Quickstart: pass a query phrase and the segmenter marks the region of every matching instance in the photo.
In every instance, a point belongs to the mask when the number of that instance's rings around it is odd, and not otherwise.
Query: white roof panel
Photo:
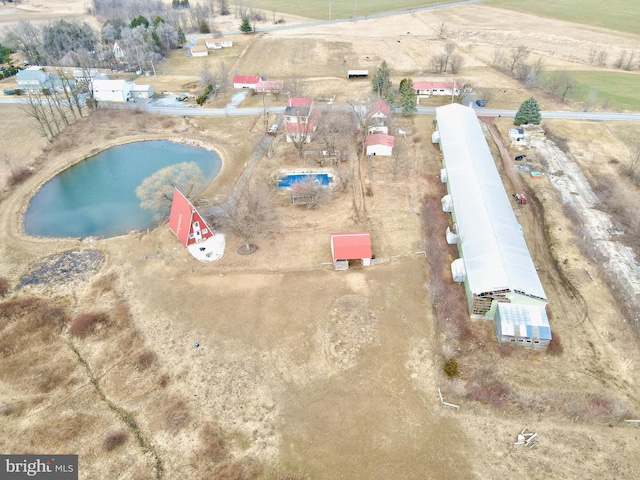
[[[440,144],[448,177],[448,183],[458,228],[459,240],[465,263],[468,281],[471,291],[476,294],[506,289],[545,299],[547,299],[510,202],[474,110],[458,103],[436,108],[438,129],[440,133]]]

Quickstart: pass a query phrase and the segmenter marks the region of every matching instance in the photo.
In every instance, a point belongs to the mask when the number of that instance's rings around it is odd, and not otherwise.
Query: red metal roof
[[[383,100],[377,100],[371,107],[369,111],[369,116],[370,116],[378,112],[379,112],[385,115],[385,116],[389,116],[391,112],[391,107]]]
[[[395,140],[394,136],[381,133],[374,133],[367,136],[366,142],[366,146],[379,145],[394,147]]]
[[[209,229],[205,221],[189,201],[175,186],[169,222],[169,227],[176,235],[183,245],[187,246],[195,242],[199,239],[203,240],[213,236],[213,232]],[[198,228],[194,227],[197,221]]]
[[[331,240],[332,256],[334,261],[339,260],[350,260],[367,258],[371,258],[372,255],[371,240],[369,232],[353,232],[351,233],[331,233]]]
[[[313,99],[311,98],[295,98],[297,97],[291,98],[291,96],[288,100],[288,106],[291,107],[311,107],[313,103]]]
[[[238,83],[247,84],[256,84],[261,80],[260,76],[235,75],[233,78],[233,82],[234,84]]]

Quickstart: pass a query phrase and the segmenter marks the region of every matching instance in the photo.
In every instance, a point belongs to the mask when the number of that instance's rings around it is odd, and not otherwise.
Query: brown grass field
[[[458,253],[443,241],[447,219],[441,211],[440,152],[430,141],[433,116],[395,117],[393,126],[408,133],[396,139],[407,163],[397,172],[383,158],[362,159],[366,216],[355,215],[353,188],[335,189],[329,202],[313,210],[291,206],[286,196],[272,194],[279,223],[254,240],[259,249],[252,255],[237,255],[241,240],[228,234],[225,256],[207,265],[191,258],[164,223],[154,230],[108,239],[54,239],[27,237],[20,220],[32,195],[53,175],[113,144],[158,138],[207,144],[223,157],[223,169],[200,196],[207,205],[224,199],[250,158],[253,143],[262,136],[259,117],[166,116],[101,109],[66,130],[50,145],[38,135],[17,105],[0,104],[0,278],[8,281],[8,293],[0,299],[0,450],[4,453],[78,453],[82,479],[434,479],[589,478],[632,479],[640,477],[639,426],[623,420],[640,418],[639,335],[600,268],[547,176],[534,181],[514,168],[514,148],[499,140],[489,142],[508,192],[527,188],[532,202],[515,208],[548,298],[553,333],[561,341],[545,352],[498,347],[492,324],[468,320],[463,290],[451,281],[449,264]],[[514,108],[534,93],[545,110],[579,109],[578,105],[561,105],[487,66],[496,44],[526,44],[551,65],[588,70],[583,53],[595,42],[618,48],[640,48],[640,37],[521,14],[526,33],[516,29],[511,13],[480,4],[404,16],[280,31],[239,38],[223,60],[234,72],[268,74],[270,78],[301,77],[313,97],[336,95],[336,103],[368,98],[370,82],[345,80],[347,68],[375,68],[386,59],[396,84],[405,76],[428,71],[430,56],[444,47],[431,27],[445,21],[466,62],[457,80],[493,90],[492,108]],[[578,122],[555,120],[542,122],[551,136],[564,144],[602,198],[602,206],[620,217],[640,201],[640,194],[624,173],[640,125],[629,122]],[[378,265],[338,272],[330,266],[329,233],[364,229],[371,232]],[[198,73],[206,62],[214,69],[221,58],[192,59],[174,54],[151,81],[157,90],[197,92]],[[67,251],[83,256],[92,268],[17,288],[22,278]],[[278,137],[275,157],[260,160],[251,174],[258,176],[300,165],[291,146]],[[535,449],[513,445],[523,428],[539,433]],[[486,124],[504,140],[512,121],[502,117]],[[456,356],[462,375],[449,380],[442,369],[449,357]],[[24,1],[38,18],[58,14],[43,3]],[[28,166],[33,173],[16,186],[9,186],[11,171]],[[528,151],[531,161],[546,174],[543,152]],[[447,401],[461,406],[459,412],[439,405],[438,387]],[[82,13],[79,2],[64,2],[69,12]]]

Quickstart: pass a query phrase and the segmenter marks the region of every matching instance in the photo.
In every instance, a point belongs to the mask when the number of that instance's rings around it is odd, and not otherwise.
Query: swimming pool
[[[280,177],[278,185],[279,188],[290,188],[294,184],[307,182],[310,178],[315,183],[324,186],[328,186],[333,180],[331,174],[327,173],[289,173]]]

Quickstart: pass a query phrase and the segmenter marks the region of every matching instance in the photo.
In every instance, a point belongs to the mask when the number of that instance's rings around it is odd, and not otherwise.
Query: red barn
[[[213,234],[202,217],[188,199],[175,187],[169,222],[169,227],[176,235],[181,242],[186,246],[202,242],[213,236]]]
[[[340,270],[348,268],[349,260],[362,260],[362,265],[367,266],[371,265],[372,251],[370,234],[367,232],[355,232],[351,233],[331,233],[331,246],[332,256],[335,268]]]

